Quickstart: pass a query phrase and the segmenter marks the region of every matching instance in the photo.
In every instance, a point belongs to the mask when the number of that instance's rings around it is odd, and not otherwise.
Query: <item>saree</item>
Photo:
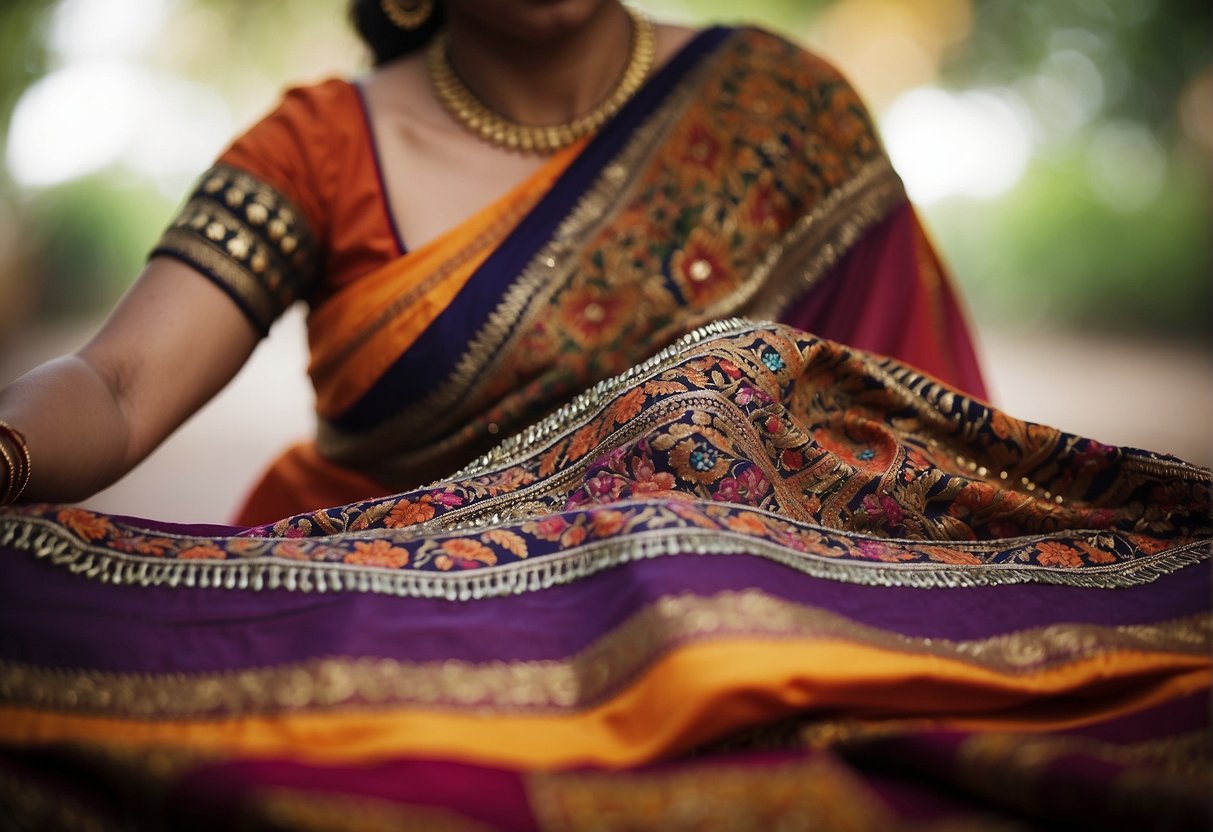
[[[901,359],[974,395],[985,395],[966,324],[944,273],[854,91],[831,66],[773,35],[753,29],[702,31],[654,75],[598,134],[554,157],[517,188],[441,237],[410,251],[392,220],[367,111],[356,86],[338,80],[291,92],[281,108],[235,143],[202,182],[154,253],[181,258],[220,285],[261,330],[296,298],[309,302],[310,375],[317,399],[318,435],[283,454],[256,488],[238,521],[242,526],[410,488],[444,477],[602,379],[624,371],[700,325],[736,314],[780,320],[830,338]]]
[[[169,525],[60,506],[7,507],[0,516],[0,816],[15,829],[690,829],[1199,828],[1210,822],[1210,473],[1174,458],[1105,444],[1012,418],[904,364],[777,324],[729,320],[704,325],[661,352],[592,388],[448,478],[419,489],[243,528]]]

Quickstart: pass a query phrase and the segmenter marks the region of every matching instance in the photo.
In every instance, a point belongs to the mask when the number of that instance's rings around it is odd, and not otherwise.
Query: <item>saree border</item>
[[[840,613],[784,599],[759,589],[725,590],[704,596],[688,592],[659,596],[576,652],[557,659],[472,661],[451,659],[421,661],[374,656],[320,656],[285,663],[228,670],[160,673],[55,668],[0,659],[0,702],[6,706],[157,719],[236,716],[308,708],[375,708],[402,705],[463,709],[488,707],[517,714],[584,710],[601,705],[642,676],[667,655],[683,647],[741,640],[841,643],[904,655],[929,656],[1020,679],[1115,653],[1204,656],[1213,642],[1213,613],[1201,612],[1149,624],[1055,623],[966,640],[914,635],[856,621]]]
[[[809,577],[858,585],[928,589],[969,588],[1031,583],[1094,589],[1121,589],[1145,584],[1211,557],[1208,541],[1193,541],[1119,563],[1073,568],[1003,563],[968,565],[839,560],[728,529],[666,528],[634,532],[623,538],[587,542],[555,553],[471,571],[412,571],[339,562],[297,560],[266,554],[279,541],[242,538],[208,539],[228,547],[234,559],[172,559],[121,553],[88,542],[50,519],[32,517],[4,522],[0,543],[92,580],[119,585],[316,593],[351,591],[455,601],[470,601],[533,592],[578,581],[630,562],[677,556],[751,556],[778,563]],[[934,547],[1008,550],[1042,539],[1067,539],[1067,532],[998,540],[998,546],[949,541],[931,542]],[[921,543],[829,530],[781,517],[785,525],[847,539],[877,540],[886,545]],[[661,501],[617,501],[613,507],[651,506]],[[302,548],[323,549],[323,537],[313,542],[291,541]],[[158,533],[159,537],[190,543],[198,538]],[[377,533],[390,541],[398,535]]]

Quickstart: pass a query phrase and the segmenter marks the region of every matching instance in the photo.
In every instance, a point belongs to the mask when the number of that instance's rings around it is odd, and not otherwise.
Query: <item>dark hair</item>
[[[378,66],[421,48],[430,41],[445,21],[445,11],[441,0],[435,0],[433,12],[423,25],[415,30],[403,30],[392,23],[383,12],[380,0],[350,0],[349,17],[356,32],[372,53],[374,65]]]

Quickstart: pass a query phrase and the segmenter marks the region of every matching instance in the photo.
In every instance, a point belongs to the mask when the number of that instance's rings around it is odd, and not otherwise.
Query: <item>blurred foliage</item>
[[[1022,87],[1060,50],[1078,51],[1098,69],[1102,93],[1088,117],[1074,128],[1041,135],[1026,175],[1015,188],[993,202],[954,198],[928,206],[924,212],[979,321],[1137,329],[1171,337],[1202,337],[1209,333],[1213,299],[1209,270],[1208,150],[1184,131],[1177,115],[1182,97],[1210,67],[1211,4],[1194,0],[1090,0],[1039,4],[997,0],[869,0],[870,5],[959,3],[972,15],[967,37],[949,47],[938,68],[938,85],[953,89]],[[118,166],[56,187],[22,192],[0,166],[0,224],[14,221],[20,246],[21,257],[0,250],[0,282],[19,262],[25,281],[36,289],[41,310],[48,314],[85,312],[109,305],[126,286],[172,211],[172,199]],[[220,91],[240,125],[271,105],[282,85],[359,69],[361,56],[344,20],[344,0],[175,0],[169,25],[145,58],[152,69],[194,79]],[[0,10],[0,129],[4,131],[21,92],[55,65],[43,41],[55,0],[5,0]],[[1092,184],[1091,159],[1107,126],[1140,125],[1159,147],[1166,166],[1158,191],[1142,204],[1118,205]],[[693,21],[750,19],[811,42],[814,22],[843,0],[755,0],[742,6],[727,0],[650,0],[643,4],[660,16]],[[834,56],[846,68],[846,56]]]
[[[1091,121],[1073,133],[1045,140],[1023,181],[1006,198],[976,206],[953,203],[936,206],[928,213],[980,319],[1125,328],[1167,336],[1207,338],[1213,313],[1213,283],[1210,279],[1209,233],[1211,226],[1208,147],[1199,147],[1180,129],[1179,102],[1200,76],[1210,74],[1213,6],[1203,0],[1085,0],[1067,3],[1027,4],[1013,0],[979,0],[973,33],[944,66],[943,82],[956,87],[1013,85],[1049,59],[1055,49],[1072,49],[1085,55],[1099,70],[1103,94]],[[1119,207],[1093,192],[1088,163],[1102,127],[1110,123],[1141,125],[1160,143],[1166,160],[1166,178],[1154,198],[1142,205]]]

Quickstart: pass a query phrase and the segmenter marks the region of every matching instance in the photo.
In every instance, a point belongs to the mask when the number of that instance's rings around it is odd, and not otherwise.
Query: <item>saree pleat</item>
[[[63,812],[120,828],[241,824],[250,829],[703,828],[976,828],[1038,823],[1097,828],[1124,818],[1178,830],[1208,820],[1210,646],[1209,473],[1173,458],[1115,447],[1014,419],[901,364],[777,325],[730,321],[711,325],[581,396],[448,479],[414,491],[299,515],[249,529],[172,526],[53,505],[4,510],[0,528],[0,803],[52,829]]]

